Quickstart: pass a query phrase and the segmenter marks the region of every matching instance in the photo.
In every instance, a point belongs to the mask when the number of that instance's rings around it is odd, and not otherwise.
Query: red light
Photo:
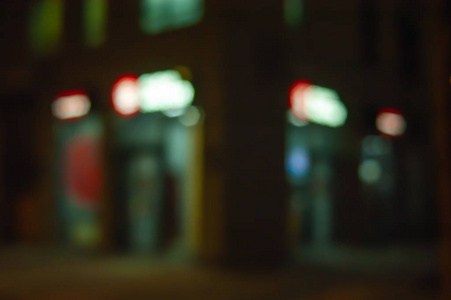
[[[112,88],[111,97],[111,102],[114,110],[120,115],[124,117],[130,117],[137,114],[140,110],[139,89],[138,80],[137,76],[131,75],[124,75],[119,78],[114,84]]]
[[[56,99],[63,97],[78,95],[83,95],[87,96],[87,93],[83,90],[69,90],[67,91],[62,92],[58,94],[57,93]]]
[[[378,115],[385,113],[390,113],[399,115],[403,115],[402,114],[399,110],[392,108],[385,108],[381,109],[378,113]]]
[[[289,106],[292,113],[294,117],[299,120],[305,122],[309,120],[309,119],[305,112],[305,91],[313,85],[310,82],[301,80],[296,82],[292,86],[290,90],[289,97]]]

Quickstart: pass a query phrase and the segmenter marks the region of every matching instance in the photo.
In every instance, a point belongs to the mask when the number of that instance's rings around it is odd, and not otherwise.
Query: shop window
[[[63,0],[41,0],[35,2],[32,8],[30,20],[30,32],[29,30],[31,48],[33,52],[44,55],[51,54],[57,51],[61,38],[63,27]]]
[[[185,27],[193,25],[199,22],[203,16],[203,0],[142,0],[141,22],[141,26],[144,31],[150,34],[155,34],[173,29]]]
[[[105,40],[106,35],[105,31],[107,16],[107,0],[84,0],[84,14],[83,18],[84,26],[84,40],[86,45],[90,47],[97,47],[101,45]]]
[[[112,174],[118,184],[112,188],[117,219],[115,237],[119,247],[135,253],[156,253],[161,251],[178,249],[181,253],[189,249],[196,252],[197,231],[200,224],[196,215],[200,202],[202,161],[201,157],[203,112],[201,108],[192,105],[194,100],[194,86],[190,83],[191,73],[187,67],[179,66],[175,69],[142,74],[138,76],[127,74],[123,75],[114,83],[111,93],[111,106],[117,114],[113,121],[115,168]]]
[[[55,200],[55,207],[57,208],[56,227],[57,236],[70,245],[82,249],[94,249],[99,246],[103,238],[102,233],[102,226],[99,209],[105,205],[102,203],[104,187],[104,151],[102,142],[104,137],[104,125],[99,115],[95,110],[91,110],[91,100],[85,91],[76,90],[64,92],[58,95],[52,105],[52,112],[55,118],[53,125],[54,153],[54,179],[53,183]]]

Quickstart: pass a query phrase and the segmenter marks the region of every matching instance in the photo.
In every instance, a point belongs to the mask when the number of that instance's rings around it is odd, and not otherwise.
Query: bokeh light
[[[310,160],[309,155],[307,151],[304,147],[294,147],[288,155],[286,162],[286,167],[288,172],[292,175],[297,177],[301,177],[306,176],[310,168]]]
[[[65,153],[65,170],[64,177],[65,185],[69,194],[71,195],[70,200],[75,204],[88,208],[92,208],[96,206],[100,200],[102,188],[102,183],[101,150],[100,143],[98,139],[87,136],[79,136],[70,141],[66,146]]]
[[[149,34],[155,34],[169,30],[194,25],[202,20],[204,11],[204,7],[203,0],[186,0],[182,1],[178,0],[141,0],[141,16],[140,21],[142,29]]]
[[[72,91],[60,94],[52,104],[52,112],[55,117],[61,120],[67,120],[76,119],[87,115],[90,109],[91,105],[90,100],[85,92],[81,91]]]
[[[312,85],[306,81],[297,81],[292,87],[290,91],[290,108],[293,114],[299,121],[304,122],[310,121],[322,125],[332,127],[338,127],[344,125],[347,117],[347,112],[346,108],[340,100],[338,94],[333,90],[318,86]]]
[[[297,81],[292,87],[290,91],[290,108],[292,112],[293,116],[302,122],[308,122],[309,118],[306,112],[306,102],[305,91],[311,87],[311,83],[304,81]]]
[[[382,109],[378,114],[376,118],[376,126],[379,131],[384,134],[388,136],[394,137],[401,136],[404,132],[406,128],[406,122],[404,118],[401,113],[397,110],[393,109]]]
[[[193,126],[197,124],[202,121],[203,117],[203,113],[200,110],[200,109],[194,106],[189,106],[186,110],[184,114],[179,117],[179,120],[181,124],[187,127]]]
[[[145,113],[150,112],[179,109],[189,106],[192,102],[194,97],[194,89],[191,83],[187,80],[183,80],[178,72],[174,70],[168,70],[148,74],[144,74],[139,77],[139,91],[141,103],[141,111]]]
[[[107,0],[84,0],[84,8],[83,12],[84,16],[84,34],[85,42],[88,46],[93,47],[97,47],[104,43],[106,36],[107,12]]]
[[[381,179],[382,173],[382,167],[379,161],[378,161],[374,159],[367,159],[369,160],[365,160],[360,164],[358,172],[359,176],[359,177],[364,183],[371,184],[375,183]]]
[[[297,127],[302,127],[308,125],[308,122],[306,121],[302,121],[297,118],[293,115],[293,112],[289,110],[287,113],[287,119],[289,122],[291,124]]]
[[[310,120],[321,125],[332,127],[338,127],[344,125],[347,117],[347,111],[345,107],[341,102],[336,92],[330,89],[317,86],[313,86],[305,91],[306,105],[306,112]]]
[[[178,117],[184,114],[186,110],[185,108],[178,108],[180,109],[177,109],[165,110],[161,112],[166,116],[170,118]]]
[[[140,110],[139,87],[137,77],[132,75],[125,75],[118,79],[114,85],[113,85],[111,98],[113,107],[116,112],[122,116],[126,117],[136,115]]]
[[[288,27],[292,28],[296,28],[301,24],[303,17],[304,9],[304,5],[303,0],[284,0],[284,18],[286,23]]]
[[[64,1],[60,0],[42,0],[38,1],[34,1],[30,16],[29,29],[31,48],[35,53],[43,55],[52,54],[56,52],[60,44],[63,32],[64,14]]]

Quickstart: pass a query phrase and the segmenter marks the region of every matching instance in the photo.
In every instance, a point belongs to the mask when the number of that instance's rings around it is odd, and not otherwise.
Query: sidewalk
[[[369,273],[356,270],[348,271],[334,267],[330,268],[312,263],[294,265],[280,270],[236,272],[217,268],[208,268],[188,264],[172,263],[161,261],[157,262],[144,258],[120,256],[94,257],[82,257],[52,249],[19,249],[0,252],[0,299],[128,299],[436,299],[438,286],[424,284],[426,274],[408,272],[392,273]]]

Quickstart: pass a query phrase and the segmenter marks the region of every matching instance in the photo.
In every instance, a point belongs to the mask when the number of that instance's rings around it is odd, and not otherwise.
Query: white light
[[[140,110],[139,90],[136,78],[131,78],[125,77],[117,82],[113,88],[112,97],[113,104],[116,111],[120,114],[126,116],[132,115],[136,113]]]
[[[292,115],[289,120],[293,124],[297,126],[303,126],[296,124],[295,120],[305,123],[309,121],[331,127],[337,127],[341,126],[345,123],[347,116],[347,112],[346,108],[339,98],[338,94],[333,90],[313,85],[304,81],[298,81],[292,88],[290,92],[290,104]]]
[[[202,115],[198,108],[194,107],[195,106],[191,106],[187,108],[185,114],[179,117],[179,121],[180,121],[182,125],[187,126],[187,127],[196,125],[200,120],[202,116]]]
[[[81,117],[89,113],[90,108],[91,104],[89,99],[87,95],[79,94],[73,94],[75,95],[63,96],[58,98],[53,102],[52,107],[52,111],[54,116],[59,119],[63,120]]]
[[[305,110],[309,119],[314,122],[325,126],[336,127],[342,126],[345,122],[347,117],[347,111],[345,107],[341,102],[336,92],[330,89],[317,86],[312,86],[305,90]]]
[[[144,74],[139,77],[141,108],[141,112],[152,112],[179,109],[186,107],[192,103],[194,96],[194,89],[190,82],[182,79],[179,73],[173,70],[169,70],[167,71],[162,71],[149,74]]]
[[[362,162],[359,167],[359,175],[360,179],[366,183],[371,184],[377,182],[381,178],[382,174],[382,168],[380,164],[377,160],[370,159]]]
[[[404,132],[406,127],[406,123],[402,115],[396,113],[388,112],[384,112],[377,116],[376,122],[376,126],[379,131],[387,135],[392,136],[401,136]]]

